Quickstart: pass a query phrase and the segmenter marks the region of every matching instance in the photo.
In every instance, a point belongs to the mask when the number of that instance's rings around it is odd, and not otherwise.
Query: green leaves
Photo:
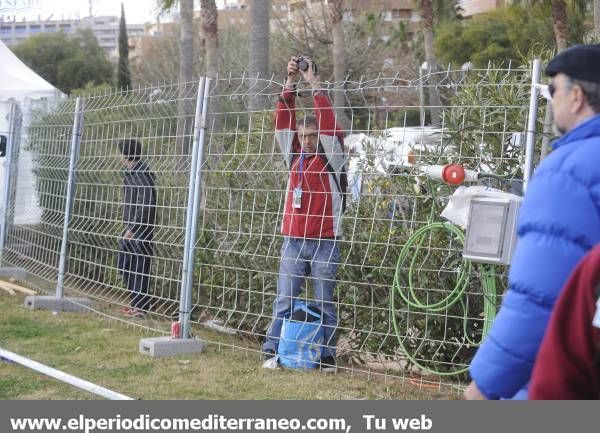
[[[461,21],[442,24],[438,29],[435,40],[436,53],[444,64],[452,63],[458,66],[470,60],[477,67],[486,67],[489,62],[499,66],[507,66],[510,61],[514,65],[522,65],[521,54],[527,53],[532,43],[538,44],[541,50],[550,48],[554,46],[554,38],[551,16],[539,7],[528,7],[513,6],[498,9],[488,13],[475,16],[467,21]]]
[[[104,51],[91,31],[87,29],[78,31],[72,35],[68,35],[62,32],[53,34],[42,34],[34,36],[15,46],[13,51],[21,60],[46,80],[64,92],[69,93],[74,89],[83,87],[90,83],[95,85],[112,82],[113,68]]]

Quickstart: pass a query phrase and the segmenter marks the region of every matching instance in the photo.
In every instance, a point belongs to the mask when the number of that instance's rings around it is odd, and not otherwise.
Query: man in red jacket
[[[570,278],[558,299],[534,366],[528,399],[600,399],[600,245],[594,248],[580,263]]]
[[[306,278],[310,277],[315,297],[314,304],[319,307],[323,315],[324,345],[321,357],[321,369],[325,372],[336,372],[335,347],[335,330],[337,326],[336,306],[333,300],[339,256],[339,239],[341,235],[341,218],[345,203],[346,174],[345,169],[346,158],[343,149],[343,134],[337,124],[331,102],[326,93],[318,89],[318,79],[311,59],[292,57],[287,66],[287,80],[277,106],[275,120],[275,134],[283,157],[289,172],[281,233],[285,236],[282,247],[276,299],[273,304],[273,316],[263,347],[265,358],[270,359],[277,353],[283,318],[291,312],[293,302],[299,296]],[[297,121],[295,112],[296,82],[300,75],[313,89],[315,117],[309,116]]]

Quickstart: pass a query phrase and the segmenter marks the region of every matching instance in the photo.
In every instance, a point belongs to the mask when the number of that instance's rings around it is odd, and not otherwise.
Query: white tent
[[[0,41],[0,104],[17,103],[20,107],[22,115],[21,145],[27,141],[27,128],[31,122],[33,111],[47,109],[66,96],[62,92],[50,84],[27,66]],[[40,207],[34,174],[34,160],[31,152],[20,148],[17,178],[17,190],[15,207],[14,224],[21,225],[37,224],[41,221],[42,211]],[[0,129],[9,131],[8,125],[2,125],[10,120],[1,116],[0,121]],[[0,182],[4,182],[4,164],[0,164]]]
[[[37,74],[26,65],[0,40],[0,101],[8,101],[10,98],[22,103],[25,99],[37,100],[43,98],[50,100],[58,99],[65,96],[61,92]]]

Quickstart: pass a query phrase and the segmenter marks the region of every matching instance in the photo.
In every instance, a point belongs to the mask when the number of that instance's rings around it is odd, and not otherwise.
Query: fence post
[[[192,289],[193,285],[195,249],[198,213],[201,197],[202,165],[208,106],[209,86],[212,79],[202,77],[199,84],[194,126],[192,167],[190,171],[188,203],[186,223],[186,234],[184,250],[184,259],[182,275],[182,283],[179,318],[181,325],[181,339],[189,338],[189,326],[192,303]]]
[[[201,340],[190,338],[189,326],[192,303],[192,290],[194,270],[194,250],[196,239],[197,217],[200,198],[201,166],[203,155],[203,147],[208,104],[208,91],[210,83],[210,78],[201,77],[198,88],[194,121],[193,140],[191,159],[185,229],[185,240],[184,244],[179,311],[179,322],[182,330],[177,338],[165,337],[146,338],[139,341],[139,353],[154,357],[172,356],[182,354],[200,353],[204,347]]]
[[[64,295],[64,277],[67,260],[68,238],[68,230],[73,204],[75,181],[75,168],[79,155],[79,150],[81,138],[83,112],[81,98],[77,97],[76,102],[71,144],[69,168],[67,186],[63,231],[60,254],[56,292],[56,299],[62,299]]]
[[[0,209],[0,266],[2,266],[3,260],[6,236],[6,229],[8,222],[9,209],[11,196],[11,181],[13,174],[13,165],[15,164],[14,155],[15,146],[17,142],[18,134],[20,134],[20,113],[17,105],[13,102],[9,117],[11,120],[9,131],[7,144],[5,152],[5,166],[2,202]]]
[[[70,311],[74,312],[87,311],[91,303],[88,299],[82,298],[64,298],[64,279],[67,262],[68,240],[68,230],[74,198],[75,180],[75,170],[78,158],[83,125],[83,103],[80,97],[77,97],[75,107],[73,126],[71,138],[70,158],[69,163],[64,220],[59,262],[58,271],[57,283],[54,296],[28,296],[25,300],[25,307],[31,309],[40,309],[56,311]]]
[[[541,74],[541,59],[534,59],[532,69],[532,79],[531,84],[529,110],[526,134],[526,146],[523,183],[523,192],[525,193],[526,190],[533,171],[533,165],[535,146],[535,139],[539,91],[539,86]]]

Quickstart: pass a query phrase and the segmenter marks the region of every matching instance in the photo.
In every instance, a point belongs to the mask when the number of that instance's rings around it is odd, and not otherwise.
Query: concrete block
[[[7,278],[14,278],[22,280],[26,279],[28,275],[26,271],[20,268],[10,267],[0,267],[0,277]]]
[[[39,309],[44,310],[70,312],[87,312],[90,311],[84,307],[91,307],[92,304],[90,300],[83,298],[64,298],[60,299],[53,296],[39,296],[27,296],[25,299],[25,308],[33,310]]]
[[[139,342],[139,350],[141,354],[153,357],[166,357],[198,353],[202,352],[203,348],[203,341],[196,339],[174,339],[170,337],[158,337],[156,338],[151,338],[141,339]]]

